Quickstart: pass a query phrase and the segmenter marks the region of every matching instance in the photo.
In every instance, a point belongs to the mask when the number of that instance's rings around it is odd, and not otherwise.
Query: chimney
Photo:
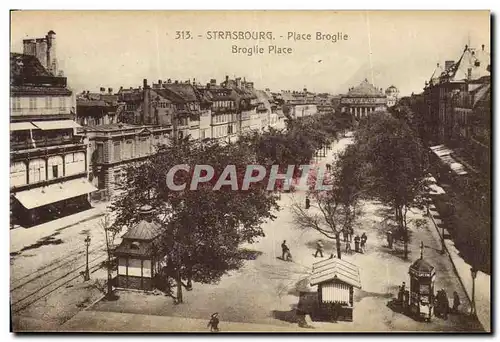
[[[56,54],[56,36],[55,31],[51,30],[47,33],[46,37],[47,45],[46,57],[47,61],[47,67],[48,71],[52,73],[54,76],[57,75],[58,71],[58,66]]]
[[[170,78],[167,80],[168,85],[169,84],[173,83],[172,82]]]
[[[146,89],[148,85],[147,84],[147,79],[143,79],[143,85],[144,89]]]
[[[485,46],[486,45],[482,44],[482,51],[484,51]]]
[[[226,83],[228,83],[229,79],[229,77],[230,76],[226,75]]]
[[[113,91],[113,88],[108,88],[108,94],[112,95]]]
[[[216,79],[211,79],[210,82],[210,84],[216,85]]]
[[[175,79],[174,84],[178,84],[178,80],[176,80]]]
[[[120,91],[124,90],[123,89],[123,86],[120,86],[119,92]]]
[[[104,87],[100,87],[100,92],[101,94],[105,94],[106,89]]]
[[[193,83],[191,84],[196,85],[196,80],[197,79],[193,78]]]
[[[465,45],[465,47],[464,51],[466,51],[468,49],[468,45]]]
[[[440,64],[441,63],[437,63],[437,68],[439,68]]]
[[[454,65],[454,61],[452,60],[447,60],[449,61],[445,61],[445,70],[447,70],[452,66]]]
[[[162,81],[162,80],[158,80],[158,83],[161,87]]]

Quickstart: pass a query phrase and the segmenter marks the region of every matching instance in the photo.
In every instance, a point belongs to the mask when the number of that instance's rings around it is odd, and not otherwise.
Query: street
[[[366,233],[368,237],[366,254],[353,253],[342,257],[360,267],[362,290],[355,290],[354,322],[326,323],[313,322],[317,331],[469,331],[482,330],[476,322],[472,322],[465,314],[468,310],[467,298],[454,272],[448,256],[440,254],[440,242],[433,235],[429,224],[418,229],[412,229],[409,260],[403,260],[399,253],[395,253],[386,247],[384,227],[380,224],[384,207],[374,202],[367,202],[363,204],[364,214],[356,234]],[[195,284],[192,291],[184,292],[185,303],[175,306],[171,298],[158,295],[127,291],[119,291],[120,300],[110,302],[102,301],[91,308],[96,316],[109,312],[202,319],[208,319],[213,312],[219,312],[222,326],[224,321],[249,323],[288,327],[291,331],[300,330],[295,312],[299,291],[311,290],[308,284],[312,263],[319,260],[313,256],[316,241],[323,236],[312,230],[303,230],[296,228],[289,208],[294,203],[305,203],[304,193],[283,194],[280,204],[282,208],[275,221],[267,222],[263,228],[267,236],[256,243],[245,247],[255,256],[255,260],[248,260],[242,269],[224,276],[218,284]],[[451,299],[452,291],[457,291],[463,303],[460,314],[452,315],[446,320],[434,317],[430,323],[418,322],[403,314],[393,311],[388,304],[396,295],[397,287],[404,281],[408,283],[408,267],[419,255],[419,246],[421,241],[425,244],[424,257],[437,269],[436,290],[444,288]],[[60,329],[85,330],[104,329],[92,325],[85,317],[77,315]],[[280,260],[281,251],[280,244],[285,239],[295,260],[291,263]],[[162,326],[158,331],[178,331],[183,329],[176,320],[169,320],[171,326]],[[144,329],[144,320],[133,320],[124,329],[139,330]],[[323,239],[325,243],[325,258],[333,252],[335,242]],[[330,154],[346,145],[348,139],[341,139]],[[415,212],[412,216],[422,218],[422,213]]]

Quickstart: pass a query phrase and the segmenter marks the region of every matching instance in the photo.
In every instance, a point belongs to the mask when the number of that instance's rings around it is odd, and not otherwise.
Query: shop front
[[[28,189],[12,193],[12,208],[13,216],[20,222],[15,222],[24,226],[32,226],[70,215],[91,208],[88,198],[89,194],[98,190],[84,178],[70,180],[54,183],[41,187]]]

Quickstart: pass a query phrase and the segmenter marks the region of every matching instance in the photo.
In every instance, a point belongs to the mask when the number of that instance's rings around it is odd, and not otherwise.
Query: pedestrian
[[[441,290],[442,296],[442,309],[443,319],[447,320],[450,307],[449,306],[449,302],[448,297],[445,290],[443,289]]]
[[[355,247],[355,252],[359,253],[360,251],[360,238],[357,234],[354,239]]]
[[[349,235],[348,236],[349,241],[351,241],[354,234],[354,231],[352,227],[351,226],[348,230]]]
[[[388,231],[387,234],[387,238],[388,248],[392,250],[393,246],[393,236],[391,231]]]
[[[281,245],[282,251],[282,259],[286,261],[287,260],[288,252],[289,254],[289,249],[287,245],[286,246],[286,241],[285,239]]]
[[[323,256],[323,242],[320,240],[318,240],[316,244],[316,251],[314,256],[317,257],[318,253],[319,253],[322,258]]]
[[[346,243],[346,248],[345,252],[347,253],[351,253],[352,251],[351,244],[350,240],[347,240]]]
[[[333,253],[330,255],[330,259],[336,258],[335,257]]]
[[[309,197],[306,197],[305,202],[305,209],[309,209],[310,207],[310,201]]]
[[[453,296],[453,311],[454,313],[458,313],[458,309],[461,303],[460,300],[459,296],[457,292],[458,291],[454,291]]]
[[[361,253],[365,253],[365,247],[367,238],[365,233],[363,233],[360,239],[360,247]]]
[[[402,305],[403,305],[405,289],[405,283],[404,281],[400,287],[399,286],[398,297],[398,302]]]
[[[343,242],[347,242],[349,239],[349,232],[347,228],[343,228],[345,229],[342,229],[343,237]]]
[[[215,314],[212,314],[211,318],[207,326],[208,327],[210,327],[210,331],[213,332],[218,332],[219,330],[218,326],[219,322],[218,313],[213,313]]]

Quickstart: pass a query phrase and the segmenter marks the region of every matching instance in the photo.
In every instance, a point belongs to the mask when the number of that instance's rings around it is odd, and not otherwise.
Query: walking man
[[[323,244],[321,240],[318,240],[316,244],[316,251],[314,256],[317,257],[318,253],[319,253],[322,258],[323,256]]]
[[[288,252],[289,254],[289,249],[287,245],[286,246],[286,241],[285,239],[281,245],[282,251],[282,260],[286,261],[287,260]]]
[[[219,322],[218,313],[213,313],[215,314],[212,314],[211,318],[207,326],[208,327],[210,327],[210,331],[213,332],[218,332],[219,330],[218,326]]]

